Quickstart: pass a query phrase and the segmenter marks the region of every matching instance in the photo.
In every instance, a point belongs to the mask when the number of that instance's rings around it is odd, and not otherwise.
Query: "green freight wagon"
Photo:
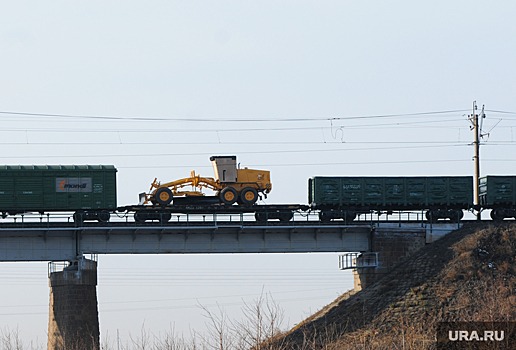
[[[314,177],[309,180],[309,202],[312,208],[320,210],[321,220],[328,220],[340,217],[346,221],[351,221],[360,213],[367,213],[373,211],[383,212],[417,210],[424,210],[428,219],[436,220],[442,218],[448,218],[454,220],[460,220],[463,215],[462,210],[471,208],[473,204],[473,178],[466,176],[454,177]]]
[[[0,169],[0,211],[4,218],[8,215],[30,212],[46,213],[51,212],[74,212],[74,220],[91,220],[108,221],[112,210],[116,209],[117,205],[116,199],[117,195],[116,188],[116,168],[111,165],[47,165],[43,166],[9,165],[2,165]]]
[[[492,209],[490,215],[493,220],[501,220],[512,217],[516,218],[516,176],[487,176],[479,179],[479,189],[480,205],[485,209]]]

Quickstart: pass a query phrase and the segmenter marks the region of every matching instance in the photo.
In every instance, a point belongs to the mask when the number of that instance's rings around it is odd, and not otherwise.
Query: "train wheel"
[[[291,212],[281,212],[279,218],[280,222],[289,222],[293,217],[293,213]]]
[[[449,210],[449,217],[450,221],[454,222],[458,222],[457,223],[461,221],[464,215],[463,211],[461,210]]]
[[[160,213],[160,223],[165,223],[169,222],[172,216],[173,215],[169,212],[164,212]]]
[[[262,212],[256,212],[255,215],[255,219],[257,222],[261,222],[263,223],[267,221],[267,214]]]
[[[241,191],[240,196],[240,203],[245,206],[251,206],[256,203],[258,199],[258,195],[257,190],[251,187],[246,187]]]
[[[434,223],[438,221],[438,217],[434,211],[432,210],[428,210],[425,214],[426,219],[431,222],[435,222]]]
[[[136,211],[134,214],[134,221],[137,223],[144,223],[146,220],[146,214],[140,211]]]
[[[330,214],[327,213],[329,212],[320,211],[319,214],[319,220],[322,222],[330,222],[332,218]]]
[[[493,209],[490,214],[491,219],[494,221],[503,221],[505,217],[502,210],[498,209]]]
[[[97,213],[97,220],[100,222],[109,222],[110,218],[110,214],[109,211],[105,210],[103,210]]]
[[[226,187],[220,191],[220,201],[226,205],[231,205],[235,203],[236,202],[238,198],[238,194],[236,190],[232,187]]]
[[[82,211],[76,211],[73,215],[73,221],[76,223],[83,223],[85,218],[85,213]]]
[[[357,213],[353,211],[343,211],[342,215],[342,219],[346,222],[344,223],[352,222],[356,219]]]
[[[168,205],[172,202],[173,196],[172,192],[169,188],[165,187],[162,187],[157,189],[154,195],[154,200],[155,200],[157,204],[164,206]]]

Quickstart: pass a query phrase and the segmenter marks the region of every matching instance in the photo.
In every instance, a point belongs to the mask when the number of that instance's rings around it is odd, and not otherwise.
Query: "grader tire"
[[[173,197],[172,191],[168,188],[166,187],[162,187],[157,189],[154,195],[154,200],[158,205],[165,206],[169,205],[172,201]]]
[[[220,199],[223,204],[228,205],[232,205],[237,201],[238,197],[238,192],[232,187],[226,187],[220,191]]]
[[[240,203],[245,206],[251,206],[256,203],[258,199],[258,195],[257,190],[251,187],[245,187],[241,192],[239,197],[240,197],[239,203]]]

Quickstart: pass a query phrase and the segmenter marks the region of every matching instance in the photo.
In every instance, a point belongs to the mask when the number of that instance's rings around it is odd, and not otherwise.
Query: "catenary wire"
[[[404,122],[367,124],[331,125],[316,127],[264,127],[260,128],[256,127],[221,129],[222,128],[214,129],[168,129],[164,128],[154,129],[97,129],[93,129],[75,128],[71,129],[65,128],[50,128],[46,127],[42,128],[3,128],[1,132],[32,132],[30,133],[50,132],[87,133],[152,133],[156,132],[161,133],[202,133],[207,132],[211,133],[220,132],[234,132],[257,131],[285,131],[304,130],[325,129],[329,129],[342,127],[355,129],[362,128],[391,127],[408,126],[423,125],[419,127],[429,128],[428,124],[434,124],[438,123],[463,121],[463,118],[459,119],[455,118],[453,119]],[[453,127],[466,128],[462,125],[452,126]],[[433,127],[444,127],[435,124]],[[448,124],[446,127],[450,127]]]
[[[469,110],[458,109],[456,110],[434,111],[410,113],[372,115],[362,116],[350,116],[344,117],[340,116],[332,117],[317,117],[295,118],[276,117],[260,118],[218,118],[214,117],[208,118],[184,117],[180,118],[176,117],[137,117],[115,116],[76,115],[69,114],[35,113],[15,111],[0,111],[0,114],[24,116],[28,116],[83,119],[104,120],[146,121],[171,121],[194,122],[275,122],[302,122],[307,121],[342,120],[367,119],[404,117],[413,116],[436,115],[455,113],[463,113]]]

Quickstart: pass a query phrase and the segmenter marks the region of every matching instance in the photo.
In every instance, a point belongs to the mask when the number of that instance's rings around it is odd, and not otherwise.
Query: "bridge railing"
[[[341,270],[361,268],[374,268],[378,266],[378,252],[369,252],[359,253],[353,252],[355,253],[347,253],[339,256],[339,269]]]

